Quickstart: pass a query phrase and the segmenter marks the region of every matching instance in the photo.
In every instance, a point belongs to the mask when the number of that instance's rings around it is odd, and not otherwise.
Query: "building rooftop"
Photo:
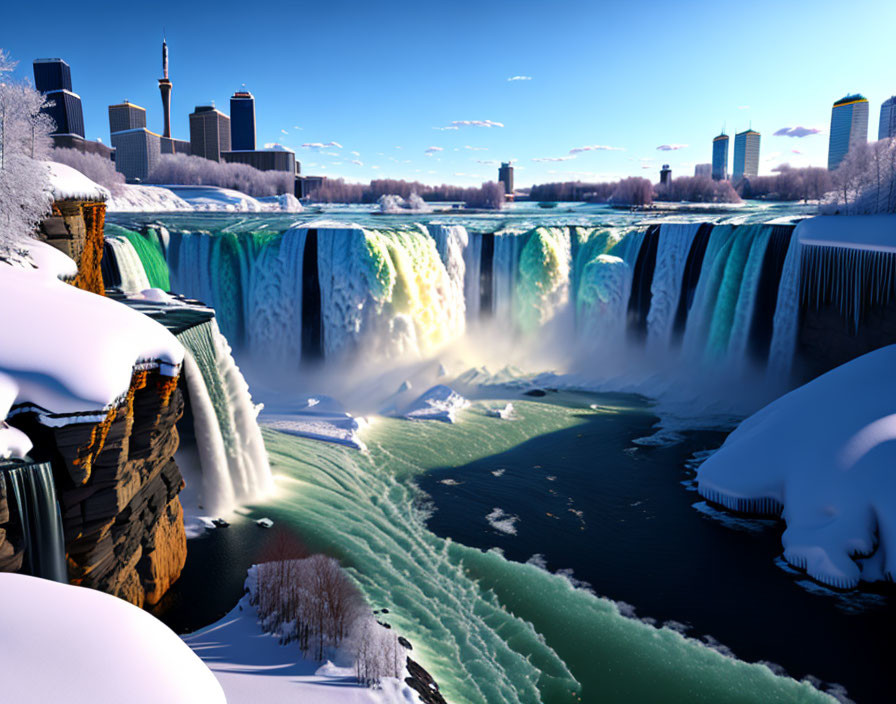
[[[60,58],[38,58],[33,61],[34,64],[43,63],[62,63],[68,65],[66,61]]]
[[[833,107],[836,107],[846,105],[853,103],[863,102],[867,102],[867,99],[863,95],[859,94],[850,94],[833,103]]]
[[[761,136],[759,132],[751,129],[749,129],[742,132],[736,134],[736,136],[751,134],[759,136]]]
[[[714,138],[712,142],[718,141],[724,139],[724,140],[728,140],[729,138],[730,137],[726,134],[722,133]]]
[[[232,98],[250,99],[254,98],[250,92],[243,90],[234,92]]]
[[[124,107],[141,110],[145,112],[145,108],[133,103],[129,102],[128,100],[125,100],[121,103],[108,106],[111,108]]]

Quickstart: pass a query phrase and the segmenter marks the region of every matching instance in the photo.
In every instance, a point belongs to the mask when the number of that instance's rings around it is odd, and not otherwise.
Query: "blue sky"
[[[696,1],[634,2],[398,2],[192,2],[138,3],[84,2],[72,13],[72,3],[44,0],[5,8],[0,45],[21,62],[17,73],[30,76],[32,59],[59,55],[71,64],[75,91],[83,98],[87,137],[109,139],[106,106],[126,98],[148,108],[148,127],[160,131],[162,119],[157,80],[161,75],[160,47],[163,30],[168,37],[173,88],[173,133],[188,139],[188,115],[196,105],[213,101],[227,113],[231,93],[244,85],[256,96],[259,144],[278,142],[296,150],[305,173],[344,177],[355,182],[387,177],[468,185],[495,178],[498,161],[514,159],[518,186],[557,180],[607,180],[635,174],[656,179],[661,163],[670,162],[674,174],[693,174],[693,164],[710,161],[711,140],[725,124],[730,135],[751,125],[762,133],[761,174],[780,164],[825,165],[831,102],[850,92],[862,92],[871,101],[870,137],[876,139],[879,104],[896,92],[896,4],[890,0],[798,3],[782,0],[738,4]],[[820,131],[801,138],[772,135],[779,129],[800,126]]]

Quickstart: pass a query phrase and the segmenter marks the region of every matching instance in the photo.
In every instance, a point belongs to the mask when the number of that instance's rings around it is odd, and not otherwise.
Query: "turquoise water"
[[[621,615],[615,603],[572,586],[569,580],[533,565],[509,561],[496,551],[483,551],[437,536],[426,527],[426,502],[414,480],[435,467],[459,467],[511,450],[532,438],[583,427],[601,414],[618,414],[636,427],[649,424],[650,414],[636,398],[626,405],[616,397],[598,412],[581,405],[516,401],[519,420],[511,422],[486,417],[480,405],[464,412],[458,425],[380,419],[366,435],[369,454],[268,431],[264,434],[276,477],[277,495],[272,503],[250,510],[250,517],[270,516],[279,528],[289,527],[312,549],[338,556],[350,570],[375,608],[389,608],[391,623],[415,643],[415,654],[433,672],[451,702],[676,702],[778,702],[823,701],[827,697],[807,684],[775,676],[767,667],[737,661],[667,628],[660,629]],[[246,550],[257,550],[257,528],[251,525],[226,529]],[[248,540],[236,537],[242,529],[251,532]]]

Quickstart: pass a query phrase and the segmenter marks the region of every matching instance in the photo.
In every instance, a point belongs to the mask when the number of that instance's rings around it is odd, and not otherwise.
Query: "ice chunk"
[[[458,411],[469,406],[470,402],[446,385],[436,385],[429,389],[408,406],[401,414],[403,417],[414,420],[437,420],[452,423],[456,422],[456,415]]]

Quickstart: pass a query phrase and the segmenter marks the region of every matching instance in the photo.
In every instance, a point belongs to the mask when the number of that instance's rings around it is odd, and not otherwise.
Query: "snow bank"
[[[332,662],[321,663],[304,659],[296,643],[280,645],[277,636],[262,632],[257,612],[246,594],[236,607],[215,624],[183,637],[184,642],[207,664],[224,689],[228,704],[248,704],[289,702],[323,704],[412,704],[419,701],[416,694],[402,681],[388,678],[381,681],[379,689],[370,689],[359,686],[352,668],[335,666]],[[251,570],[247,586],[252,589]]]
[[[509,402],[503,407],[486,409],[486,414],[491,417],[499,418],[505,420],[515,420],[517,417],[513,404]]]
[[[105,411],[129,388],[134,367],[141,364],[159,365],[163,374],[175,376],[183,359],[183,349],[171,333],[158,323],[118,302],[70,286],[56,278],[60,273],[71,274],[71,267],[47,246],[36,243],[29,245],[32,257],[16,261],[0,260],[0,315],[5,333],[0,344],[0,371],[14,382],[16,391],[12,405],[30,404],[49,414],[64,414]]]
[[[17,574],[1,573],[0,578],[0,621],[3,625],[3,636],[0,640],[0,679],[3,683],[3,699],[21,704],[41,704],[64,701],[70,704],[95,704],[99,702],[127,702],[131,704],[225,704],[224,692],[208,668],[172,631],[150,614],[117,598],[98,591]]]
[[[192,206],[185,200],[166,188],[146,185],[125,185],[107,203],[107,210],[111,212],[162,212],[193,211]]]
[[[67,200],[108,201],[111,196],[110,191],[96,183],[80,172],[70,166],[55,162],[43,162],[49,172],[49,178],[53,200]]]
[[[896,252],[896,215],[862,215],[858,216],[820,216],[801,221],[798,231],[800,244],[807,245],[834,247],[891,252]]]
[[[291,213],[302,212],[303,208],[298,199],[293,194],[280,194],[282,195],[263,197],[256,199],[261,203],[267,206],[272,210],[280,212],[289,212]]]
[[[889,346],[855,359],[776,400],[746,420],[729,436],[721,448],[698,468],[698,489],[703,496],[734,510],[775,513],[782,508],[787,527],[782,537],[785,559],[820,582],[840,588],[854,588],[860,580],[873,581],[896,577],[896,474],[893,470],[896,460],[896,346]]]
[[[401,414],[404,418],[415,420],[437,420],[452,423],[456,422],[456,415],[458,411],[469,406],[470,402],[446,385],[436,385],[425,392],[409,405]]]
[[[254,212],[277,211],[282,210],[282,204],[278,198],[273,202],[263,202],[236,190],[210,186],[168,185],[167,188],[180,198],[187,202],[194,211]]]

